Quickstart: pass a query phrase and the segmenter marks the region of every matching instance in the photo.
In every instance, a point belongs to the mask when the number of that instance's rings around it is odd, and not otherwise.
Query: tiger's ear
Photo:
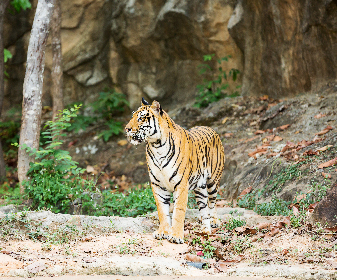
[[[145,97],[142,97],[141,106],[144,105],[151,105],[143,98]]]
[[[161,106],[159,102],[154,100],[151,106],[152,109],[158,114],[162,115],[163,113],[162,107]]]

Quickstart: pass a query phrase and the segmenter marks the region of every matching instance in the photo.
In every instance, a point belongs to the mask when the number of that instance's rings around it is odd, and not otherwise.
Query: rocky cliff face
[[[134,1],[75,0],[73,1],[62,1],[62,29],[61,33],[62,41],[65,95],[66,103],[82,100],[87,101],[95,97],[97,92],[107,86],[117,85],[127,95],[133,108],[138,107],[141,96],[166,102],[167,104],[182,102],[194,97],[196,84],[200,83],[197,66],[201,63],[203,55],[213,53],[221,57],[229,54],[233,56],[227,68],[240,68],[242,57],[240,51],[228,33],[227,24],[234,7],[234,1],[165,1],[161,0],[143,1]],[[6,27],[6,47],[12,51],[14,57],[8,71],[11,76],[7,83],[7,102],[16,102],[20,99],[21,90],[24,77],[24,59],[29,37],[29,32],[34,10],[21,14],[15,18],[16,24],[12,22],[13,16],[8,17]],[[50,103],[50,84],[51,52],[49,48],[46,57],[46,66],[44,96],[45,104]],[[23,27],[21,32],[12,33],[20,23]],[[33,8],[38,0],[33,0]],[[18,96],[15,100],[11,96]]]
[[[261,95],[266,94],[272,97],[277,98],[311,90],[322,84],[337,79],[337,2],[332,0],[322,1],[305,0],[295,1],[291,0],[281,1],[272,0],[268,1],[259,1],[239,0],[228,25],[229,32],[243,53],[244,61],[244,71],[242,93],[247,94]]]
[[[195,87],[200,81],[197,67],[202,61],[202,55],[214,53],[219,57],[230,54],[232,58],[227,66],[243,70],[242,93],[248,95],[267,95],[278,98],[312,90],[323,83],[335,80],[337,75],[337,2],[333,0],[317,1],[310,0],[264,1],[232,0],[198,1],[176,0],[108,0],[78,0],[68,1],[62,0],[62,32],[65,103],[77,101],[90,102],[102,88],[115,86],[128,95],[132,108],[137,107],[141,96],[161,101],[165,105],[179,103],[189,100],[195,96]],[[5,106],[21,102],[21,94],[25,70],[24,65],[30,30],[37,0],[32,0],[33,9],[16,15],[7,15],[5,27],[5,44],[14,55],[7,70],[10,76],[6,84],[6,97]],[[45,105],[51,105],[50,87],[51,52],[48,48],[46,59],[47,66],[45,76],[44,101]]]

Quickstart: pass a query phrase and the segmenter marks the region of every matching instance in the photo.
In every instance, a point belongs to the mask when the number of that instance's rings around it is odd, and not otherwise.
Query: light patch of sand
[[[0,253],[0,273],[6,273],[14,269],[19,269],[23,267],[23,263],[6,254],[4,254]]]

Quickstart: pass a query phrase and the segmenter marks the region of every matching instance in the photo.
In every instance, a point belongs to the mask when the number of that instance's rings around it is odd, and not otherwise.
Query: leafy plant
[[[281,188],[286,182],[291,180],[295,178],[300,178],[302,174],[302,171],[298,168],[305,163],[307,162],[303,161],[296,164],[294,164],[290,165],[285,168],[284,168],[269,181],[267,185],[271,185],[271,188],[267,192],[271,192],[275,191],[277,192],[281,191]]]
[[[244,208],[252,210],[256,206],[257,196],[256,198],[256,193],[255,191],[251,191],[253,192],[247,194],[237,201],[238,206]]]
[[[243,252],[247,249],[253,246],[248,236],[239,236],[241,237],[236,237],[238,238],[232,241],[234,251],[239,254]]]
[[[226,93],[225,91],[228,90],[229,85],[226,81],[230,78],[235,82],[240,70],[232,68],[228,73],[223,69],[221,65],[223,61],[229,62],[228,61],[231,56],[229,55],[216,60],[218,65],[217,70],[214,70],[210,65],[205,63],[198,66],[200,69],[199,74],[213,77],[209,79],[204,78],[202,84],[197,85],[197,92],[196,101],[194,106],[199,108],[202,107],[207,107],[210,103],[215,102],[226,96],[234,97],[238,95],[237,91],[231,94]],[[215,55],[213,53],[208,55],[204,55],[203,58],[204,62],[212,61]]]
[[[68,131],[73,131],[77,134],[80,130],[84,130],[88,127],[93,123],[97,121],[97,118],[90,116],[86,116],[80,113],[79,113],[76,119],[72,122],[70,127],[67,128]]]
[[[78,117],[72,124],[68,129],[68,131],[73,131],[77,132],[81,129],[85,130],[89,125],[102,119],[106,120],[105,121],[103,126],[108,127],[100,133],[97,137],[103,137],[104,141],[108,141],[112,136],[120,134],[123,130],[122,123],[114,120],[116,113],[124,111],[125,107],[130,106],[124,94],[116,92],[114,89],[107,89],[99,94],[98,100],[88,105],[97,116],[85,116],[83,112]]]
[[[202,248],[202,252],[205,258],[213,258],[214,256],[214,251],[217,249],[212,245],[212,241],[214,240],[204,240],[204,243],[201,239],[200,236],[195,237],[197,238],[193,238],[192,243],[192,245],[198,245]]]
[[[92,209],[94,215],[99,216],[107,216],[114,215],[112,216],[134,217],[148,213],[156,210],[156,206],[155,202],[151,188],[147,187],[142,187],[144,188],[130,190],[126,193],[111,192],[107,190],[102,192],[103,199],[103,203],[101,206],[97,206],[96,209]],[[91,204],[88,199],[86,204],[84,201],[83,207],[90,211]]]
[[[311,204],[321,201],[326,195],[329,185],[323,184],[316,182],[312,181],[310,191],[306,194],[305,198],[300,200],[299,203],[302,207],[306,208]]]
[[[27,196],[32,199],[32,207],[36,209],[43,208],[51,209],[55,213],[68,211],[70,206],[70,201],[76,197],[76,192],[83,193],[82,188],[91,188],[94,183],[92,180],[87,180],[83,179],[78,175],[84,172],[84,169],[78,167],[78,163],[73,161],[68,152],[58,148],[63,144],[62,136],[66,135],[61,133],[64,129],[70,126],[69,121],[78,115],[76,113],[81,106],[76,106],[73,108],[63,110],[61,114],[57,117],[55,121],[50,121],[46,123],[47,129],[43,134],[47,144],[46,146],[39,149],[32,149],[25,144],[21,146],[31,156],[35,156],[36,162],[30,163],[30,168],[27,173],[30,179],[23,183]],[[14,145],[19,146],[16,142]],[[78,188],[82,190],[79,192]]]
[[[290,202],[285,201],[276,197],[277,196],[273,196],[270,202],[263,203],[255,205],[254,211],[259,214],[264,216],[268,216],[279,215],[288,216],[291,212],[288,207],[290,204]]]
[[[18,13],[22,8],[24,10],[32,8],[31,7],[31,2],[30,4],[29,0],[12,0],[10,3],[15,9]]]
[[[12,58],[12,54],[11,53],[8,49],[4,49],[4,63],[7,63],[8,60]],[[4,75],[7,77],[9,77],[9,73],[8,75],[7,71],[4,71]],[[7,67],[6,65],[5,68]]]
[[[116,92],[114,89],[107,89],[104,91],[99,93],[99,97],[97,101],[93,102],[91,105],[95,112],[99,112],[104,119],[110,120],[112,119],[116,112],[123,112],[125,107],[129,106],[129,102],[126,99],[124,94]]]
[[[232,216],[226,224],[225,227],[226,229],[231,231],[232,230],[238,227],[244,226],[247,223],[239,218],[240,219],[237,219]]]

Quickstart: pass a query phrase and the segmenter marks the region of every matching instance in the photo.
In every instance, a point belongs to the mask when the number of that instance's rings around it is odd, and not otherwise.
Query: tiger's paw
[[[159,240],[163,239],[167,239],[168,235],[166,234],[168,233],[161,230],[156,230],[158,231],[153,232],[153,236],[155,239],[159,239]]]
[[[172,227],[168,234],[167,239],[169,242],[178,244],[182,244],[184,243],[184,239],[183,230],[175,230]]]
[[[183,238],[174,236],[172,235],[168,235],[167,238],[168,241],[172,243],[181,244],[185,243],[184,242]]]

